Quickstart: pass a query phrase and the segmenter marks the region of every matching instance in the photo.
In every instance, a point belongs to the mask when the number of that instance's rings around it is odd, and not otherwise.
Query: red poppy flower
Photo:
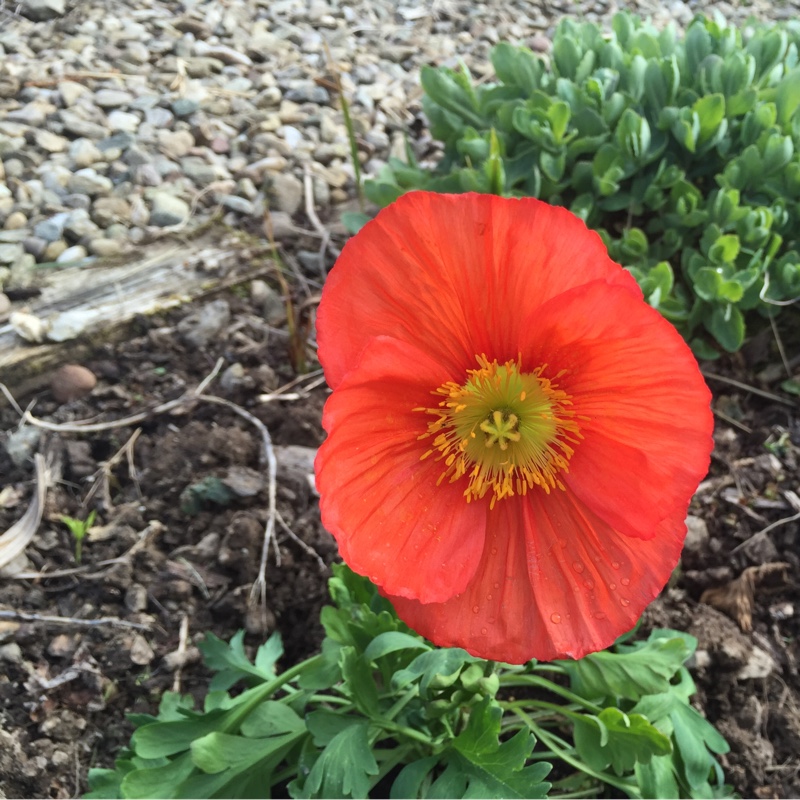
[[[672,326],[644,301],[635,280],[609,257],[599,237],[570,212],[536,200],[417,192],[404,195],[349,241],[326,283],[318,316],[319,355],[332,391],[322,418],[328,436],[315,462],[323,522],[336,538],[344,561],[376,584],[408,624],[440,646],[459,646],[478,656],[508,662],[581,656],[605,647],[630,628],[664,585],[680,556],[688,502],[708,467],[712,427],[708,392],[690,350]]]

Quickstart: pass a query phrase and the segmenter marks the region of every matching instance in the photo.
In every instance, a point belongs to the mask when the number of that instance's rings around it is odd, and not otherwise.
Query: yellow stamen
[[[546,366],[523,373],[520,359],[499,364],[482,355],[477,357],[479,368],[467,371],[466,383],[447,382],[432,393],[441,398],[437,408],[417,409],[435,417],[420,439],[433,436],[432,449],[426,451],[421,458],[433,455],[444,464],[438,483],[446,477],[452,483],[464,477],[468,478],[464,496],[468,502],[492,493],[491,508],[499,501],[537,486],[549,493],[553,488],[565,489],[558,473],[568,472],[568,462],[581,435],[569,395],[543,374]]]

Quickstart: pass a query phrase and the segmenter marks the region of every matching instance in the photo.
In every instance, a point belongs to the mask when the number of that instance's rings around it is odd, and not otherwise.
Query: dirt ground
[[[327,392],[311,355],[308,373],[298,376],[289,364],[286,329],[263,287],[244,285],[200,304],[138,321],[126,342],[105,346],[84,362],[100,379],[91,396],[63,405],[47,391],[18,399],[23,406],[35,399],[34,415],[53,423],[116,420],[192,392],[223,359],[220,372],[204,391],[247,411],[267,427],[278,455],[277,508],[281,518],[266,564],[265,608],[247,602],[258,573],[269,502],[260,428],[233,408],[195,397],[133,425],[89,433],[18,431],[19,415],[7,404],[0,407],[0,533],[22,517],[34,493],[33,452],[47,452],[62,474],[47,496],[44,518],[26,555],[0,583],[0,791],[9,797],[73,797],[85,791],[88,767],[109,765],[132,731],[125,713],[153,711],[163,690],[175,688],[201,696],[209,677],[193,644],[208,630],[226,639],[245,626],[251,646],[276,627],[284,637],[285,667],[317,649],[322,635],[317,617],[325,598],[329,564],[337,557],[333,541],[321,527],[310,474],[313,452],[323,439],[319,418]],[[710,473],[693,502],[690,534],[682,564],[668,589],[646,612],[645,626],[670,626],[694,633],[700,643],[692,668],[699,690],[697,705],[728,739],[733,750],[723,759],[728,779],[744,797],[800,797],[800,589],[797,578],[800,561],[800,420],[795,399],[779,390],[783,374],[772,334],[767,330],[735,359],[706,365],[709,371],[766,393],[710,378],[717,412],[716,447]],[[76,564],[74,542],[60,515],[84,519],[91,508],[98,513]],[[215,330],[194,335],[213,311]],[[798,322],[796,314],[778,329],[785,333]],[[79,621],[111,618],[93,626]]]

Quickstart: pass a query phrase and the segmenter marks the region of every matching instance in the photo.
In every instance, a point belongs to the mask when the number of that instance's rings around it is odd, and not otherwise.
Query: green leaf
[[[700,145],[704,144],[715,135],[725,118],[725,97],[721,94],[717,93],[708,95],[697,100],[692,107],[693,112],[697,115],[700,127],[697,142]]]
[[[581,61],[581,53],[576,43],[572,37],[568,35],[558,35],[557,33],[552,50],[552,56],[556,73],[560,76],[571,80],[575,80],[576,74]]]
[[[722,347],[729,352],[736,352],[741,346],[744,340],[745,328],[744,319],[740,310],[731,304],[727,304],[723,307],[715,306],[705,321],[707,329]]]
[[[410,763],[404,766],[397,776],[392,785],[389,797],[393,800],[403,800],[420,797],[422,785],[425,780],[439,761],[439,756],[430,756]]]
[[[635,775],[643,797],[656,798],[663,800],[677,800],[681,797],[680,788],[675,776],[672,756],[666,755],[664,756],[653,756],[647,763],[637,762],[635,766]]]
[[[297,796],[303,798],[321,797],[326,798],[340,798],[344,797],[367,798],[372,783],[370,777],[379,774],[379,768],[371,749],[368,734],[368,724],[364,722],[356,722],[338,733],[325,748],[315,763]]]
[[[381,633],[370,643],[364,652],[364,657],[369,661],[373,662],[379,658],[394,652],[405,650],[421,650],[430,651],[431,647],[423,640],[417,636],[395,631]]]
[[[548,109],[547,116],[549,122],[556,142],[560,142],[567,130],[571,115],[571,111],[569,105],[562,101],[557,101]]]
[[[703,267],[697,271],[693,280],[694,289],[698,296],[707,301],[713,303],[718,301],[725,302],[736,302],[742,298],[744,291],[742,285],[735,281],[725,280],[718,270],[712,267]]]
[[[87,782],[90,790],[81,796],[90,800],[122,800],[121,781],[126,773],[121,772],[118,760],[115,769],[89,768],[87,775]]]
[[[502,710],[487,697],[472,709],[467,727],[453,742],[454,753],[448,753],[447,758],[451,766],[455,764],[467,778],[468,784],[464,797],[505,798],[545,798],[551,784],[542,781],[552,768],[550,764],[541,762],[525,767],[526,762],[532,751],[536,739],[528,732],[522,729],[510,739],[501,743],[499,737],[501,726]]]
[[[637,762],[647,763],[653,755],[666,755],[672,752],[669,738],[655,728],[645,717],[638,714],[627,715],[616,708],[604,708],[598,715],[578,715],[573,717],[575,746],[582,759],[593,769],[600,771],[611,765],[618,776],[631,771]]]
[[[217,732],[212,733],[193,741],[191,748],[192,763],[204,772],[214,774],[228,769],[237,770],[248,766],[278,750],[290,745],[305,733],[305,729],[266,738],[248,738]]]
[[[452,72],[433,68],[427,65],[423,65],[420,72],[420,78],[422,86],[428,96],[440,106],[461,118],[469,124],[477,128],[483,128],[483,121],[477,112],[473,98],[456,80]]]
[[[800,68],[795,68],[786,74],[778,85],[775,100],[778,112],[777,119],[780,125],[785,129],[789,126],[792,118],[795,114],[800,106]]]
[[[341,649],[340,664],[346,692],[352,699],[357,709],[367,717],[372,717],[378,713],[378,691],[369,661],[353,647],[345,647]]]
[[[253,738],[259,738],[276,736],[287,733],[293,733],[307,730],[304,721],[286,703],[268,700],[254,709],[242,723],[240,729],[242,736]]]
[[[178,786],[196,770],[192,760],[191,753],[187,752],[160,767],[136,769],[128,773],[122,780],[121,787],[123,797],[135,800],[142,798],[151,798],[155,800],[165,800],[174,797]]]
[[[788,393],[796,395],[800,395],[800,379],[794,378],[783,381],[780,385],[782,390]]]
[[[360,212],[346,211],[348,212],[343,212],[340,219],[342,224],[350,234],[355,234],[359,232],[363,226],[373,219],[367,214]]]
[[[392,676],[392,688],[396,691],[403,688],[413,681],[420,679],[420,691],[425,696],[430,688],[437,689],[448,687],[456,681],[464,665],[482,660],[470,655],[464,650],[459,648],[435,649],[419,655],[405,669],[399,670]]]
[[[569,675],[571,690],[588,699],[600,699],[610,696],[636,700],[645,695],[667,691],[670,680],[682,665],[689,652],[686,643],[679,638],[650,641],[635,651],[622,654],[603,651],[589,655],[577,661],[557,661]]]
[[[274,679],[276,662],[284,652],[279,632],[273,633],[266,642],[258,648],[255,666],[248,658],[244,649],[244,630],[239,630],[227,644],[212,633],[207,633],[205,638],[199,645],[207,666],[218,673],[212,680],[210,687],[212,691],[226,690],[243,678],[256,679],[259,683]]]

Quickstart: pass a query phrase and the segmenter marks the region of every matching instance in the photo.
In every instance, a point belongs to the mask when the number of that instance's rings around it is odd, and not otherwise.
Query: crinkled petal
[[[609,646],[615,639],[633,627],[647,604],[652,601],[667,581],[679,557],[686,527],[681,516],[660,522],[655,537],[647,541],[636,540],[618,533],[567,491],[555,491],[548,495],[537,493],[498,504],[489,516],[484,552],[480,566],[464,592],[446,602],[425,604],[403,598],[390,597],[401,619],[439,646],[460,647],[479,657],[519,664],[533,658],[544,661],[560,658],[578,658]]]
[[[419,439],[431,418],[414,408],[432,406],[432,391],[450,377],[437,361],[406,342],[379,336],[365,349],[357,367],[350,371],[326,404],[322,423],[330,435],[320,448],[315,464],[323,525],[336,537],[343,559],[354,569],[395,595],[418,598],[424,602],[443,601],[462,591],[476,570],[483,548],[487,503],[466,503],[461,484],[436,483],[444,468],[433,456],[419,460],[429,445]]]
[[[535,364],[548,363],[553,373],[566,370],[557,384],[570,395],[583,438],[577,443],[563,482],[594,511],[621,533],[640,538],[652,538],[660,521],[671,516],[676,508],[684,509],[707,469],[712,448],[713,417],[710,408],[710,395],[691,351],[675,329],[659,313],[623,289],[596,282],[557,296],[532,316],[530,332],[521,351]]]
[[[401,197],[349,240],[327,280],[317,320],[320,359],[330,386],[335,389],[371,338],[383,334],[414,344],[454,371],[474,367],[474,356],[485,353],[501,362],[517,357],[525,314],[561,292],[595,279],[626,288],[634,297],[642,298],[633,277],[610,259],[600,237],[568,211],[531,198],[511,199],[479,194],[451,195],[414,191]]]

